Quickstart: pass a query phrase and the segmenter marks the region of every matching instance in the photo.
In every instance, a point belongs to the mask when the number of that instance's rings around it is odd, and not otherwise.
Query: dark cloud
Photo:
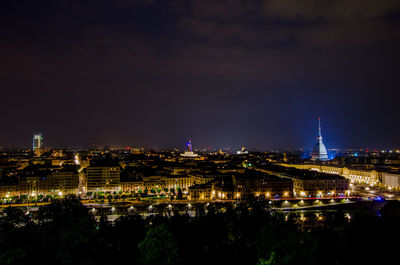
[[[323,1],[313,0],[301,0],[297,1],[289,0],[269,0],[264,2],[264,6],[266,15],[280,18],[289,19],[309,20],[322,19],[339,22],[362,22],[368,20],[380,19],[398,10],[400,6],[399,2],[395,0],[384,0],[380,1],[368,0],[352,0],[348,1],[338,0]]]
[[[394,123],[400,113],[397,107],[399,72],[398,60],[400,9],[398,1],[349,0],[345,1],[291,1],[287,0],[251,1],[232,0],[218,1],[193,0],[189,1],[145,0],[93,1],[3,1],[0,5],[0,86],[3,92],[0,113],[4,128],[1,133],[0,146],[28,146],[33,131],[40,130],[45,134],[50,145],[87,145],[94,141],[99,143],[137,145],[151,147],[178,147],[190,136],[198,146],[247,146],[263,148],[308,147],[313,145],[316,117],[323,116],[325,139],[331,147],[363,146],[392,147],[398,146],[399,127]]]

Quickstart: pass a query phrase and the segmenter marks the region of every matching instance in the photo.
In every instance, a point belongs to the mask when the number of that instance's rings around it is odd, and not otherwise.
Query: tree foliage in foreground
[[[52,204],[41,208],[34,218],[17,208],[5,208],[0,214],[0,264],[30,264],[92,264],[100,265],[123,264],[157,265],[170,264],[258,264],[262,265],[317,264],[335,265],[340,264],[381,264],[395,260],[398,247],[397,241],[400,236],[400,203],[396,201],[387,203],[379,215],[366,212],[355,214],[349,224],[341,211],[336,211],[322,223],[310,217],[306,226],[298,220],[288,219],[278,213],[265,211],[265,202],[259,201],[242,202],[236,207],[227,207],[225,212],[217,212],[211,204],[207,210],[198,209],[196,218],[178,213],[154,216],[144,219],[139,215],[132,214],[121,217],[112,225],[103,214],[98,224],[86,208],[74,197],[54,201]]]

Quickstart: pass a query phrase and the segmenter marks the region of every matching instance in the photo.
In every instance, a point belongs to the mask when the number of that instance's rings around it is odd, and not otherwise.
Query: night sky
[[[399,106],[400,94],[400,1],[396,0],[268,0],[264,1],[238,0],[147,0],[85,1],[61,0],[37,1],[1,0],[0,5],[0,87],[1,91],[0,118],[0,147],[30,147],[33,133],[37,131],[43,133],[47,147],[58,146],[83,147],[98,144],[160,148],[183,148],[190,137],[194,147],[247,147],[260,150],[276,148],[312,148],[317,135],[317,118],[321,116],[324,140],[328,148],[350,148],[354,147],[393,148],[400,146]]]

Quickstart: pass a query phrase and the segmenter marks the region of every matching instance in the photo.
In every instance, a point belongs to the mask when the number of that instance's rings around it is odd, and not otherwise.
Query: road
[[[350,185],[350,189],[352,196],[357,196],[361,197],[365,199],[376,199],[399,200],[400,198],[400,192],[393,190],[389,190],[386,188],[376,185],[367,184],[363,183],[351,182]]]

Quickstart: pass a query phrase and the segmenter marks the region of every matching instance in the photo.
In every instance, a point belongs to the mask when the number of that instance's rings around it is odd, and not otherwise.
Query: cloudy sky
[[[317,118],[321,116],[324,138],[328,148],[366,147],[375,148],[394,148],[400,146],[400,85],[400,2],[396,0],[209,0],[41,0],[35,1],[5,0],[0,2],[0,87],[1,91],[0,116],[0,147],[30,147],[33,132],[43,132],[47,146],[86,146],[98,144],[160,148],[183,148],[187,139],[191,138],[195,147],[238,147],[245,146],[262,150],[276,148],[312,148],[317,133]]]

